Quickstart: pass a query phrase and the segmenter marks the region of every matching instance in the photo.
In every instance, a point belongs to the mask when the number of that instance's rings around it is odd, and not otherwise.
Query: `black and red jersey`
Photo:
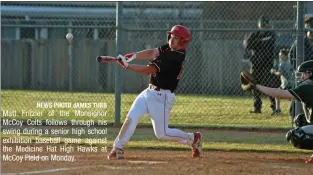
[[[171,50],[171,49],[168,44],[158,47],[159,51],[159,54],[154,60],[149,63],[149,65],[154,65],[158,70],[156,74],[152,75],[151,74],[150,83],[162,89],[165,89],[173,91],[177,88],[180,77],[181,72],[182,74],[183,65],[185,58],[186,54],[185,50],[174,50],[176,51]]]

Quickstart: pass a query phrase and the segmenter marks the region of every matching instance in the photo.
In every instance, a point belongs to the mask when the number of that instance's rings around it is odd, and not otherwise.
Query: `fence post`
[[[298,67],[304,60],[304,40],[303,36],[304,32],[304,5],[302,1],[298,1],[297,4],[297,25],[296,38],[297,42],[296,49],[296,66]],[[302,113],[302,109],[301,102],[297,101],[296,100],[295,111],[295,116],[301,113]],[[300,81],[301,76],[298,75],[298,73],[295,73],[295,78],[296,80],[295,85],[297,86]]]
[[[72,87],[73,89],[72,84],[72,76],[73,78],[72,72],[73,74],[72,69],[72,59],[73,61],[72,54],[72,40],[68,40],[69,44],[68,42],[68,69],[69,73],[68,71],[69,75],[69,89],[67,89],[71,92],[73,90]],[[69,24],[68,33],[72,33],[72,24],[70,21]]]
[[[117,64],[115,64],[115,124],[116,126],[120,125],[121,111],[121,70],[120,66]],[[121,50],[121,40],[122,42],[121,33],[121,26],[122,8],[122,2],[118,2],[120,1],[116,2],[116,55],[120,54]]]

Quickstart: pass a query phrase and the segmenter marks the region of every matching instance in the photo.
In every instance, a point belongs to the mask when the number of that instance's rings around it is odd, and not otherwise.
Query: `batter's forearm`
[[[269,96],[280,99],[295,99],[292,94],[291,95],[289,91],[275,88],[271,88],[260,85],[256,85],[257,90],[258,90],[263,93]]]
[[[155,57],[157,54],[158,56],[158,49],[156,48],[152,49],[149,49],[137,52],[136,53],[136,59],[151,59]]]
[[[129,70],[131,70],[137,73],[148,74],[152,74],[156,73],[157,69],[153,66],[140,65],[134,64],[128,64],[130,65],[126,68]]]

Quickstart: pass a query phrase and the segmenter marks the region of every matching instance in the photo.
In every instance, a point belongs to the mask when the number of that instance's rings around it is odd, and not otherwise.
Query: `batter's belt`
[[[167,91],[173,93],[175,92],[173,90],[163,89],[156,86],[152,84],[149,84],[148,88],[152,90],[159,91]]]

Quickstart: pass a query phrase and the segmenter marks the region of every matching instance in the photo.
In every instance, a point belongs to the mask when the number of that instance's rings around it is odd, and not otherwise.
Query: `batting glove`
[[[129,64],[125,58],[124,56],[120,55],[118,55],[117,59],[118,57],[118,61],[117,61],[121,66],[122,67],[125,69],[128,69],[126,68],[130,65]]]
[[[127,62],[131,62],[132,60],[136,59],[136,52],[132,52],[134,53],[130,53],[125,55],[124,56],[127,61]]]

